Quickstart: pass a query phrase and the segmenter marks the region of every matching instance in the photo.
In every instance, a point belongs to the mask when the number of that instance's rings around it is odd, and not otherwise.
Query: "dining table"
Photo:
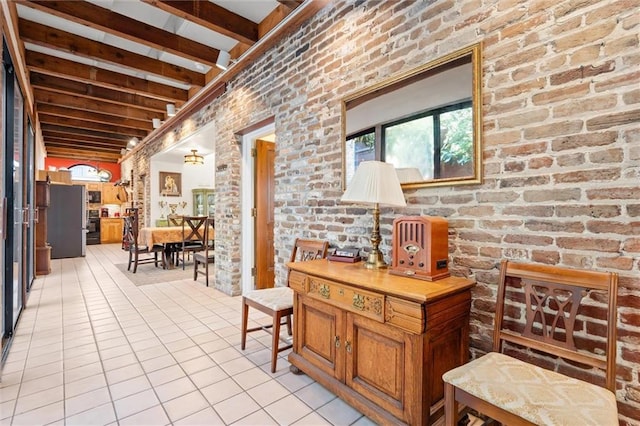
[[[148,247],[152,247],[155,245],[161,245],[164,247],[163,254],[165,267],[172,270],[174,266],[172,259],[178,248],[182,243],[184,239],[188,237],[191,232],[191,228],[179,226],[170,226],[168,227],[144,227],[140,228],[138,236],[138,241]],[[215,229],[210,225],[208,233],[208,239],[213,241],[215,234]]]

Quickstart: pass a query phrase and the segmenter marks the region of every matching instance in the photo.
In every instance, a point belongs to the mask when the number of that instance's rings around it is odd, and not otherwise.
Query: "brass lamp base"
[[[382,253],[378,251],[369,253],[367,260],[364,264],[364,267],[368,269],[385,269],[389,266],[384,262]]]

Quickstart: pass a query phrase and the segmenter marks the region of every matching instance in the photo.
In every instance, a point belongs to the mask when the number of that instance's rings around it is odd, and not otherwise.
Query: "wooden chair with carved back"
[[[138,209],[123,217],[124,225],[123,246],[126,246],[129,253],[128,266],[127,270],[131,269],[133,263],[133,273],[137,273],[137,268],[139,264],[152,263],[157,267],[159,262],[158,255],[160,253],[160,261],[164,268],[164,258],[162,254],[164,247],[160,245],[155,245],[151,247],[139,244],[138,240],[139,226],[139,220]],[[148,256],[153,254],[153,258]]]
[[[457,424],[458,402],[463,404],[502,423],[512,425],[618,425],[618,417],[615,392],[616,375],[617,299],[618,277],[616,273],[576,270],[547,265],[516,263],[504,260],[501,265],[495,317],[493,351],[444,374],[446,426]]]
[[[204,247],[202,251],[196,252],[193,253],[194,265],[194,281],[196,281],[199,274],[205,275],[205,281],[207,288],[209,285],[209,264],[214,263],[215,259],[214,244],[213,222],[214,224],[213,218],[208,217],[205,221],[204,226]],[[199,269],[199,265],[203,265],[203,269]]]
[[[280,336],[280,326],[286,323],[288,335],[292,336],[291,325],[291,317],[293,313],[293,291],[288,287],[275,287],[254,290],[243,294],[242,303],[241,349],[245,350],[247,333],[263,330],[272,333],[272,347],[271,372],[275,374],[278,353],[291,348],[292,344],[286,341],[284,346],[279,346]],[[290,260],[292,262],[325,258],[328,250],[328,241],[297,238],[295,241]],[[272,324],[248,328],[249,307],[256,309],[272,317]]]
[[[182,268],[185,269],[185,265],[186,257],[190,254],[204,250],[206,244],[205,231],[205,224],[208,218],[207,216],[182,216],[182,229],[183,239],[179,248],[182,256]]]

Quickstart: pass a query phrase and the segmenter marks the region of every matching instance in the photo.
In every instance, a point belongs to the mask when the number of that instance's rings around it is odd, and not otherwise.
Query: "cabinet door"
[[[204,193],[200,190],[193,190],[193,216],[201,216],[205,214],[205,206]]]
[[[122,241],[122,233],[123,221],[119,219],[113,220],[101,220],[101,243],[116,243]]]
[[[327,374],[341,381],[344,381],[344,343],[345,339],[344,312],[336,308],[319,301],[300,295],[297,299],[298,309],[296,313],[300,318],[298,323],[301,327],[296,327],[297,333],[295,341],[296,352],[306,360]]]
[[[102,187],[102,204],[121,204],[121,201],[117,198],[118,192],[118,188],[109,183],[105,183]]]
[[[412,403],[420,387],[420,379],[423,370],[420,362],[414,361],[423,359],[418,352],[420,336],[410,334],[359,315],[348,313],[346,323],[346,371],[345,384],[399,418],[411,424],[419,424],[419,401]]]
[[[215,214],[215,204],[214,191],[209,191],[206,196],[207,208],[207,216],[213,218]]]

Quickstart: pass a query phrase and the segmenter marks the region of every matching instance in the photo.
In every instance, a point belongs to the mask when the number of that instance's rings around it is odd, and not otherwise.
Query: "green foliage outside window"
[[[441,115],[441,129],[442,135],[441,160],[446,163],[454,163],[460,165],[464,165],[470,163],[473,159],[473,142],[472,119],[472,108],[467,108],[448,112]]]

